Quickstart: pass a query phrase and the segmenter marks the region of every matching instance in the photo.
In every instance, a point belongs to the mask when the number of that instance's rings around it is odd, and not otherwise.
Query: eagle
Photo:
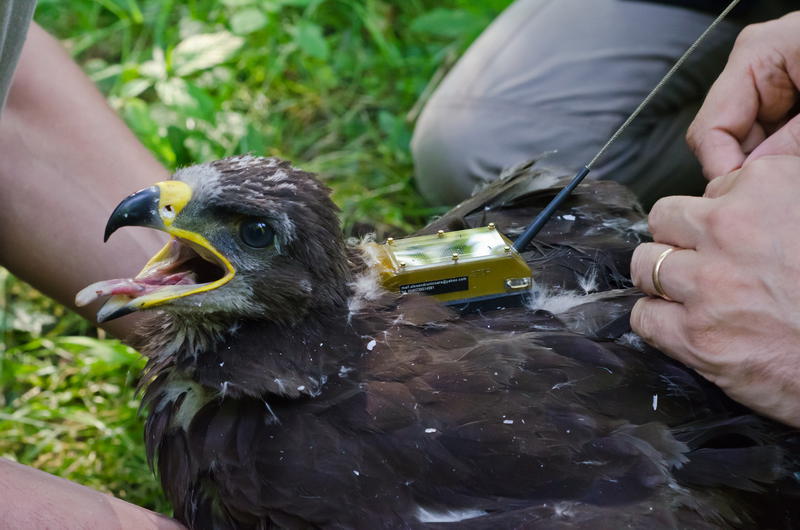
[[[149,360],[141,379],[147,455],[179,520],[191,528],[303,529],[690,528],[790,528],[799,525],[800,467],[796,458],[800,434],[744,409],[689,369],[647,346],[626,326],[628,312],[640,294],[630,283],[628,265],[634,246],[647,239],[645,216],[630,192],[614,182],[583,183],[523,255],[533,270],[535,285],[525,306],[461,314],[422,294],[388,292],[381,286],[368,245],[345,240],[329,189],[313,175],[282,160],[247,155],[179,169],[171,178],[126,197],[109,217],[105,237],[125,226],[143,226],[164,231],[172,237],[135,278],[98,281],[76,295],[80,305],[108,296],[97,317],[102,322],[136,311],[150,311],[138,332],[137,347]],[[561,174],[538,161],[520,165],[424,229],[421,234],[490,224],[512,237],[563,185]]]

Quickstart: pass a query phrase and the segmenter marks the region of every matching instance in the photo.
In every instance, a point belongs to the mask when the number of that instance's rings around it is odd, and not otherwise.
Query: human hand
[[[800,428],[800,218],[800,156],[768,156],[745,164],[742,169],[709,182],[704,197],[667,197],[657,202],[650,213],[649,224],[655,242],[640,245],[634,253],[631,268],[634,283],[648,295],[657,295],[652,278],[655,263],[664,250],[673,247],[680,248],[663,261],[659,276],[663,291],[672,301],[656,298],[641,298],[635,306],[631,318],[632,327],[644,340],[691,367],[723,389],[730,397],[765,415]]]
[[[705,101],[688,131],[687,140],[704,168],[705,176],[709,179],[728,174],[745,163],[767,155],[800,155],[800,116],[792,116],[799,98],[800,76],[800,10],[773,21],[746,27],[738,38],[725,68],[711,88]]]

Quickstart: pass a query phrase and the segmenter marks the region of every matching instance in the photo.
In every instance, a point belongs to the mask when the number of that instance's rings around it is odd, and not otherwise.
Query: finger
[[[720,197],[728,193],[730,190],[734,188],[743,170],[739,169],[725,175],[717,177],[710,181],[706,188],[703,198],[711,199]]]
[[[654,241],[683,248],[697,249],[698,242],[702,240],[704,232],[704,221],[711,206],[709,200],[699,197],[677,196],[663,197],[654,204],[648,217],[648,226]]]
[[[741,143],[741,148],[746,157],[748,155],[753,151],[766,139],[768,135],[764,127],[761,123],[756,122],[746,137]]]
[[[646,342],[662,351],[677,360],[689,366],[699,370],[706,368],[705,363],[694,354],[688,346],[685,329],[686,329],[687,311],[683,305],[671,302],[658,298],[642,298],[637,301],[633,308],[630,321],[632,330],[636,333]]]
[[[704,176],[709,180],[728,173],[741,167],[746,157],[741,145],[737,138],[727,130],[708,127],[703,127],[695,131],[689,130],[693,136],[687,136],[687,141],[701,164]]]
[[[800,156],[800,116],[796,116],[770,136],[754,149],[746,159],[745,163],[752,161],[765,156],[778,155],[789,155]]]
[[[746,158],[746,153],[753,145],[758,122],[775,123],[785,117],[795,103],[797,92],[796,84],[787,68],[787,62],[770,42],[773,38],[771,30],[756,26],[745,29],[741,34],[725,68],[711,88],[706,99],[687,133],[687,140],[703,166],[705,175],[710,179],[727,173],[741,166]]]
[[[687,142],[701,163],[705,176],[710,179],[730,172],[740,167],[746,157],[741,145],[756,123],[758,112],[758,95],[751,78],[741,75],[739,71],[741,67],[731,61],[711,88],[706,99],[687,133]]]
[[[663,260],[658,272],[658,277],[664,294],[674,301],[680,303],[687,302],[696,291],[694,271],[698,270],[698,259],[697,254],[694,250],[682,249],[676,249]],[[631,265],[631,274],[634,285],[647,294],[653,296],[662,296],[657,292],[654,282],[654,274],[656,265],[659,259],[666,250],[674,247],[658,243],[645,243],[636,248],[633,255]]]

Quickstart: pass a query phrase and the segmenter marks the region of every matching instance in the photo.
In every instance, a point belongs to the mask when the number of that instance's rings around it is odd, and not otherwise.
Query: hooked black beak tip
[[[112,309],[109,309],[104,305],[98,312],[96,319],[97,323],[100,324],[128,315],[136,311],[136,308],[128,306],[116,307]]]
[[[164,225],[158,213],[160,191],[157,186],[151,186],[135,193],[123,199],[111,214],[105,227],[104,242],[118,229],[124,226],[140,226],[163,229]]]

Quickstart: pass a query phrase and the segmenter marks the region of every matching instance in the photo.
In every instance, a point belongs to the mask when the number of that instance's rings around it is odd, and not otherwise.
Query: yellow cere
[[[192,197],[192,190],[190,186],[183,182],[174,180],[157,182],[155,186],[159,188],[160,192],[159,205],[159,215],[167,228],[171,225],[174,219],[186,205]]]

